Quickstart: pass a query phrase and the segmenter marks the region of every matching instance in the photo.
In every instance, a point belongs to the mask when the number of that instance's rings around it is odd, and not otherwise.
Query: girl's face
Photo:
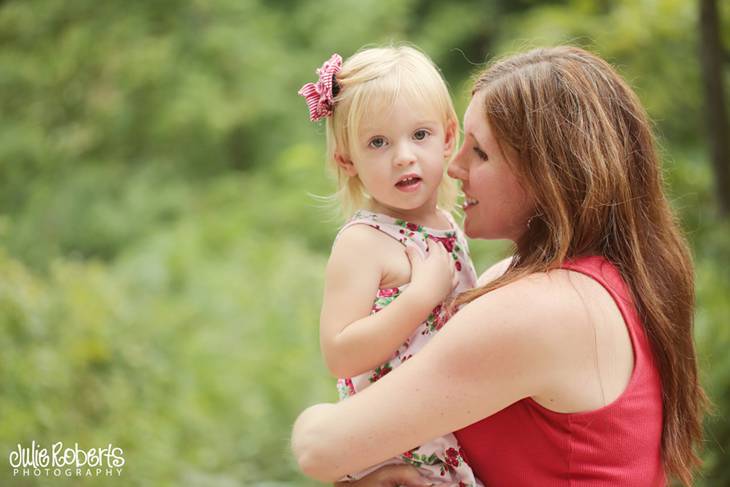
[[[526,230],[528,220],[534,213],[534,205],[529,194],[520,183],[505,155],[498,145],[485,116],[484,105],[484,92],[478,92],[471,100],[464,117],[464,143],[448,168],[448,174],[461,182],[465,198],[464,208],[465,216],[464,228],[467,235],[472,238],[517,240]],[[510,152],[511,160],[516,162],[516,154]]]
[[[360,126],[350,154],[351,159],[336,155],[338,163],[351,177],[359,177],[366,191],[373,198],[372,209],[397,217],[414,218],[435,210],[438,197],[438,189],[443,177],[444,163],[453,146],[455,127],[446,128],[439,116],[416,103],[410,103],[402,96],[397,98],[394,104],[379,111],[374,111],[366,116]]]

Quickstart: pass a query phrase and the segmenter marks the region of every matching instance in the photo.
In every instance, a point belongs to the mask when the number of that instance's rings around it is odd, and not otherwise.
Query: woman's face
[[[514,163],[518,163],[515,152],[510,150],[508,156],[501,151],[487,121],[484,108],[484,92],[477,92],[471,101],[464,116],[464,143],[448,168],[448,174],[461,182],[466,199],[463,206],[465,214],[464,228],[467,235],[472,238],[517,240],[526,230],[528,220],[534,213],[534,205],[528,192],[523,188],[508,162],[507,157]]]

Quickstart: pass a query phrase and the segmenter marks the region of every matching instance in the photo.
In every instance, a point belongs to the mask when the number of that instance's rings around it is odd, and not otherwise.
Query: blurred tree
[[[700,20],[701,42],[700,49],[703,72],[703,83],[706,106],[706,129],[707,129],[715,180],[715,190],[721,215],[728,217],[730,213],[730,129],[728,121],[724,87],[723,64],[725,55],[720,34],[720,27],[721,23],[716,0],[700,0]]]

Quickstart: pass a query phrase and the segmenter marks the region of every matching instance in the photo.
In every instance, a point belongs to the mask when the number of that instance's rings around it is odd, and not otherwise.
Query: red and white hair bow
[[[316,71],[319,76],[319,80],[315,83],[306,83],[298,92],[299,95],[304,96],[310,113],[310,120],[315,121],[332,114],[333,106],[333,100],[336,93],[332,92],[338,87],[336,85],[335,74],[340,71],[342,64],[342,59],[340,55],[335,53]]]

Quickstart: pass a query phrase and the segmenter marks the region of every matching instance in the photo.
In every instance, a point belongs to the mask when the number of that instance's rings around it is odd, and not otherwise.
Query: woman
[[[294,426],[292,444],[301,469],[311,477],[328,481],[376,463],[453,430],[475,472],[488,486],[605,485],[661,486],[672,475],[688,486],[699,462],[694,449],[700,443],[705,396],[699,384],[692,334],[693,305],[693,272],[689,253],[663,193],[659,163],[647,117],[634,93],[605,61],[579,48],[559,47],[535,50],[503,60],[486,69],[477,80],[464,120],[465,141],[448,172],[462,183],[465,196],[465,231],[471,238],[512,239],[516,252],[504,271],[489,272],[486,284],[459,297],[455,305],[463,305],[439,334],[419,354],[357,396],[337,404],[320,404],[303,411]],[[385,485],[400,473],[376,472],[378,485]]]

